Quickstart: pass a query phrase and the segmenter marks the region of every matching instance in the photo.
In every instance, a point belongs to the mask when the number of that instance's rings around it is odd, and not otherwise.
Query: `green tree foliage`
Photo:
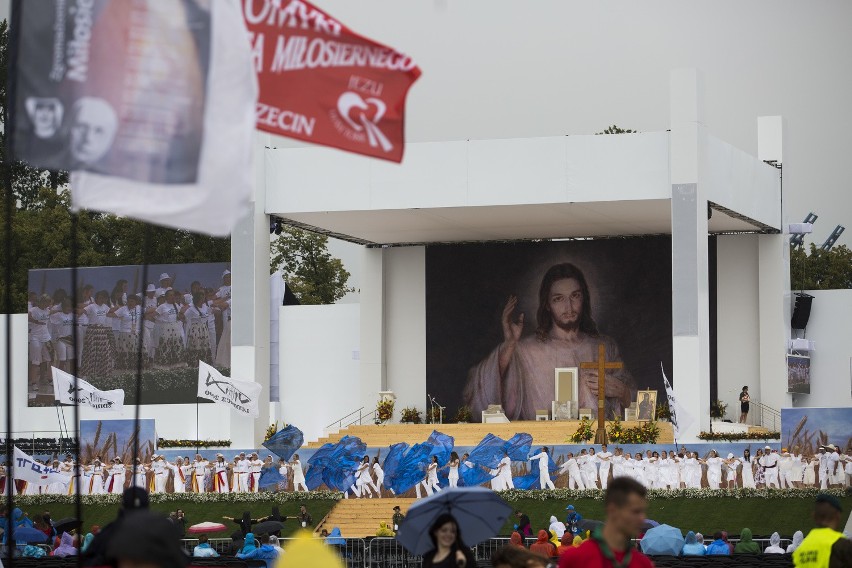
[[[811,242],[809,252],[803,247],[796,247],[791,250],[790,260],[791,288],[795,290],[811,290],[848,289],[852,288],[852,250],[844,245],[835,246],[828,252],[823,251]]]
[[[624,129],[616,125],[611,125],[606,129],[602,132],[595,133],[598,135],[607,134],[618,134],[633,133],[637,133],[637,131],[630,129]]]
[[[271,262],[271,272],[281,269],[288,285],[303,304],[331,304],[355,289],[347,286],[350,274],[344,267],[342,261],[331,256],[327,248],[328,237],[285,225],[281,234],[271,244],[272,257]]]

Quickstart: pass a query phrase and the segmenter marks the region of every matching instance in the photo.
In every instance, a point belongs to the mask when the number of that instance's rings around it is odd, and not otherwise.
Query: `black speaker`
[[[809,319],[813,297],[814,296],[802,293],[796,293],[795,305],[791,320],[791,325],[792,329],[805,330]]]

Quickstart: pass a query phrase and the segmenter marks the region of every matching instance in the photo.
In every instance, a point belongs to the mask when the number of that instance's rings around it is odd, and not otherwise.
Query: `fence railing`
[[[376,417],[376,410],[365,410],[365,406],[353,411],[325,427],[326,432],[336,429],[339,430],[354,425],[359,425],[363,424],[364,420],[374,421]]]
[[[781,431],[781,416],[779,411],[760,402],[752,401],[750,404],[750,414],[755,426],[760,426],[772,431]]]
[[[328,544],[336,550],[349,568],[421,568],[423,561],[422,557],[408,552],[395,538],[383,537],[372,537],[368,538],[344,538],[340,544]],[[477,563],[488,562],[494,552],[509,544],[509,538],[499,537],[484,541],[471,549]],[[233,555],[239,551],[232,550],[233,544],[231,538],[210,538],[208,542],[221,556]],[[183,539],[183,548],[191,555],[194,548],[198,543],[198,539]],[[296,539],[292,538],[279,538],[279,545],[284,551]],[[762,550],[769,546],[769,539],[754,539]],[[781,539],[780,547],[786,550],[791,539]],[[534,538],[525,538],[526,547],[537,541]],[[740,540],[732,537],[729,542],[736,544]]]

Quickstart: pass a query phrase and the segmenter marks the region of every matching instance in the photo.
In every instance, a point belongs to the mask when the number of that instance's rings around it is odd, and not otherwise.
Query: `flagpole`
[[[199,400],[200,400],[198,396],[196,396],[196,454],[198,454],[200,449],[199,430]]]

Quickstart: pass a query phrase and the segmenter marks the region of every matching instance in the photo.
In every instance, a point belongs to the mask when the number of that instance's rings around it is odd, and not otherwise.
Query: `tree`
[[[616,134],[633,133],[637,133],[637,131],[630,129],[624,129],[615,125],[611,125],[606,129],[602,132],[598,132],[597,135],[608,134]]]
[[[835,246],[829,251],[823,251],[811,242],[809,253],[802,247],[791,248],[790,261],[791,286],[792,290],[811,290],[848,289],[852,288],[852,250],[844,245]]]
[[[284,274],[284,279],[302,304],[331,304],[355,289],[347,286],[350,274],[344,267],[342,261],[331,256],[327,248],[328,240],[326,236],[292,227],[284,226],[281,234],[272,243],[271,273],[280,269]]]

